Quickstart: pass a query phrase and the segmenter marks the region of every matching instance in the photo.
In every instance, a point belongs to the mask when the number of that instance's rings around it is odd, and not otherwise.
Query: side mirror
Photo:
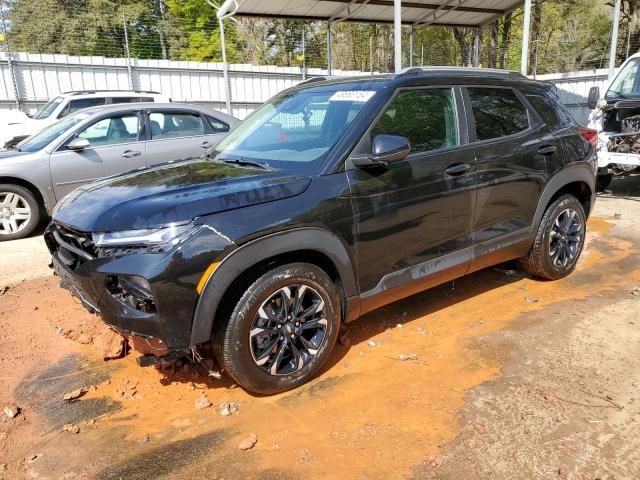
[[[592,110],[596,108],[600,97],[600,91],[598,86],[595,86],[590,88],[588,96],[588,103],[587,101],[588,108]]]
[[[81,151],[86,149],[90,147],[90,143],[88,139],[84,138],[76,138],[69,142],[67,146],[68,150],[77,151]]]
[[[401,136],[380,134],[374,137],[372,141],[372,153],[369,155],[360,155],[351,157],[353,164],[360,168],[375,167],[385,167],[390,163],[404,160],[409,154],[411,150],[410,144],[407,138]]]

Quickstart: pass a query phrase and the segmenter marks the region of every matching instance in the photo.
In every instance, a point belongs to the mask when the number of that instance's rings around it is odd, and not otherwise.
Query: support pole
[[[473,53],[473,67],[478,68],[480,64],[480,31],[479,27],[476,27],[475,30],[474,38]]]
[[[221,38],[221,49],[223,64],[223,73],[225,88],[226,114],[232,115],[231,102],[231,87],[228,69],[225,40],[224,27],[222,18],[218,18]]]
[[[611,80],[614,75],[615,70],[615,66],[617,46],[618,35],[620,16],[621,4],[621,0],[616,0],[613,15],[613,19],[611,39],[611,45],[609,61],[609,66],[608,79]]]
[[[15,66],[13,62],[12,56],[12,52],[10,47],[5,16],[4,11],[4,2],[0,0],[0,18],[2,25],[2,32],[4,36],[7,49],[7,54],[8,64],[13,90],[14,92],[16,108],[19,110],[21,109],[21,100],[16,77]]]
[[[306,25],[304,21],[302,23],[302,81],[306,80]]]
[[[529,51],[530,29],[531,12],[532,4],[532,0],[525,0],[524,15],[523,34],[522,43],[521,66],[521,73],[526,76],[528,71]]]
[[[402,24],[402,9],[401,0],[394,0],[394,62],[395,72],[398,73],[402,68],[402,34],[401,30]]]
[[[332,74],[332,64],[331,41],[331,26],[332,26],[331,22],[327,22],[327,40],[326,38],[327,46],[327,67],[328,75],[331,76]]]
[[[134,89],[131,62],[129,45],[128,36],[128,32],[126,20],[125,15],[123,10],[122,15],[123,27],[124,31],[125,49],[126,56],[127,62],[127,69],[129,89],[131,91],[135,90]]]
[[[414,41],[413,37],[414,31],[414,26],[412,25],[410,26],[409,37],[409,67],[413,67],[414,47]]]
[[[369,37],[369,61],[370,71],[372,75],[374,71],[373,58],[373,37],[371,34]]]

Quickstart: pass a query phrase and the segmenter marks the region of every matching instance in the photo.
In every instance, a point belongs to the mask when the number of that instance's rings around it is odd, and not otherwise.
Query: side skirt
[[[525,228],[449,254],[437,259],[432,260],[385,275],[373,289],[363,293],[356,299],[351,299],[350,303],[359,304],[361,315],[393,302],[482,269],[507,261],[518,258],[526,254],[531,245],[532,239],[532,233],[530,228]],[[348,322],[358,317],[347,315],[345,319]]]

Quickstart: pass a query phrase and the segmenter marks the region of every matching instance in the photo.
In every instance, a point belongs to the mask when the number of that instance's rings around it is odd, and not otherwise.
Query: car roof
[[[104,97],[106,96],[113,97],[149,96],[154,97],[160,96],[164,98],[168,96],[156,91],[144,91],[122,90],[81,90],[79,91],[68,91],[62,92],[59,96],[68,98],[75,97]]]
[[[437,84],[441,82],[448,84],[468,84],[509,85],[517,83],[543,85],[543,83],[533,80],[515,71],[497,69],[458,67],[439,67],[415,67],[407,68],[398,73],[360,76],[352,77],[315,77],[307,80],[291,88],[290,90],[313,88],[323,89],[327,87],[334,87],[341,84],[350,89],[371,89],[375,90],[383,88]]]
[[[137,103],[124,103],[108,105],[104,105],[86,108],[78,111],[90,115],[115,113],[120,112],[143,109],[162,110],[178,110],[192,109],[214,116],[223,120],[227,120],[239,122],[238,119],[223,112],[209,108],[205,106],[193,104],[172,102],[139,102]]]

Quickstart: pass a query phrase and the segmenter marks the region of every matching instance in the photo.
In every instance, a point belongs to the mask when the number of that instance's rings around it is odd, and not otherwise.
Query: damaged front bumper
[[[107,324],[131,339],[141,339],[132,341],[149,364],[153,360],[149,357],[168,358],[178,353],[183,354],[189,352],[193,317],[198,298],[197,286],[210,264],[225,254],[226,249],[233,248],[234,244],[210,227],[197,228],[189,238],[165,251],[151,251],[144,248],[130,247],[108,252],[108,257],[103,250],[95,246],[92,235],[87,232],[80,232],[54,221],[48,227],[45,233],[45,241],[52,255],[52,264],[62,286],[71,292],[87,310],[100,315]]]

